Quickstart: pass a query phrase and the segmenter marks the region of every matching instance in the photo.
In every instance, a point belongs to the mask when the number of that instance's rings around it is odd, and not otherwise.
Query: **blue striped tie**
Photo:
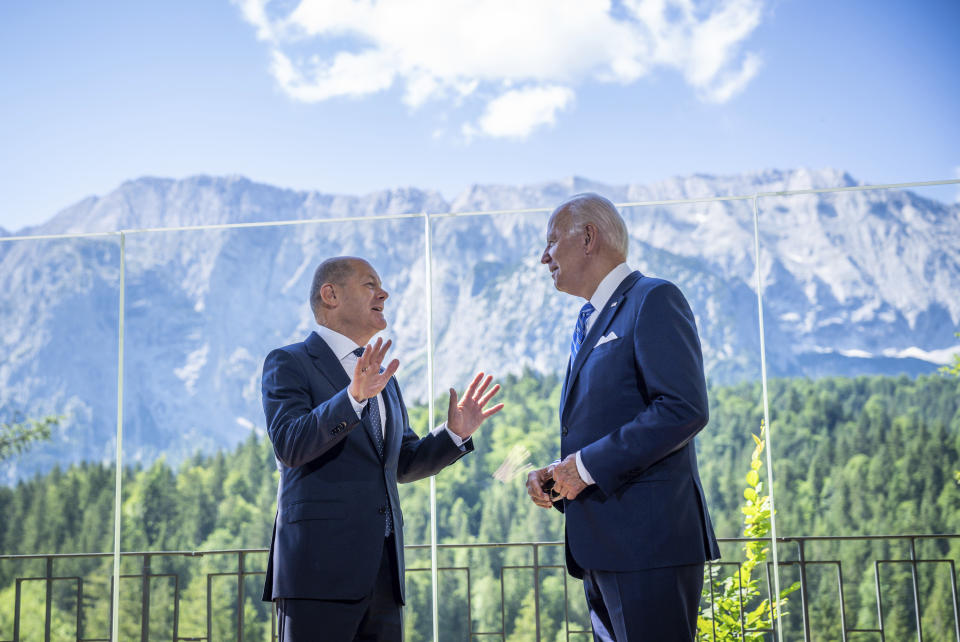
[[[367,400],[367,405],[366,410],[369,417],[376,447],[378,454],[382,460],[384,453],[384,445],[382,431],[382,424],[379,409],[378,398],[375,396]],[[389,493],[387,497],[387,507],[385,519],[385,537],[389,536],[392,531],[392,520],[390,508]],[[358,348],[352,352],[359,358],[363,354],[364,348]]]
[[[581,309],[573,335],[571,346],[571,362],[575,359],[583,341],[586,333],[586,324],[588,319],[595,309],[588,300]]]

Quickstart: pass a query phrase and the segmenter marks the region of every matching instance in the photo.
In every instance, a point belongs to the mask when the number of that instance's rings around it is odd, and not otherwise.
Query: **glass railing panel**
[[[560,381],[553,366],[559,360],[545,319],[561,315],[561,303],[538,263],[547,213],[505,214],[435,219],[433,226],[435,377],[438,416],[447,414],[447,390],[453,386],[461,394],[477,371],[492,374],[503,387],[498,397],[507,407],[482,425],[474,439],[475,450],[437,478],[438,541],[443,545],[450,544],[556,541],[562,538],[561,521],[525,499],[523,465],[546,465],[559,453],[559,426],[556,417]],[[533,568],[503,569],[512,566],[532,566],[532,547],[493,546],[467,549],[445,548],[438,553],[440,638],[470,639],[470,635],[500,632],[509,639],[526,595],[534,585]],[[542,554],[542,563],[563,561],[553,546]],[[423,630],[416,639],[430,639]]]
[[[110,635],[111,585],[113,568],[115,463],[117,416],[118,320],[120,289],[120,244],[118,235],[98,237],[0,241],[0,512],[0,639],[42,639],[47,632],[78,638],[105,638]]]
[[[955,295],[960,287],[960,220],[956,203],[945,203],[921,188],[909,190],[869,190],[768,197],[759,200],[771,420],[774,428],[774,462],[780,535],[835,536],[897,535],[957,532],[953,473],[960,455],[956,434],[958,378],[937,372],[960,348],[960,306]],[[957,559],[956,543],[948,541],[876,540],[809,542],[802,554],[809,560],[838,560],[842,565],[846,627],[862,629],[880,629],[879,610],[887,640],[916,637],[919,622],[929,639],[954,636],[952,593],[944,588],[946,563],[923,563],[916,569],[906,559]],[[800,567],[800,545],[785,545],[784,583],[804,580],[810,612],[809,627],[830,639],[841,637],[837,569],[830,565]],[[799,599],[791,598],[790,630],[799,635]],[[921,615],[918,621],[913,588],[915,576]]]
[[[622,208],[631,234],[630,265],[647,276],[673,282],[682,291],[696,320],[709,398],[709,421],[694,439],[701,484],[716,537],[728,540],[746,536],[769,537],[772,525],[768,519],[749,525],[744,510],[765,505],[770,496],[765,453],[757,451],[756,437],[764,440],[760,340],[752,200],[734,199],[705,202],[646,205]],[[701,629],[717,629],[718,635],[740,636],[740,598],[746,612],[755,611],[775,588],[774,575],[764,566],[773,562],[771,554],[758,552],[769,547],[740,541],[719,542],[720,559],[707,567],[701,602]],[[775,624],[768,611],[745,629],[768,632]],[[736,600],[728,600],[731,590],[738,595]],[[756,477],[748,480],[749,472],[756,471]]]
[[[549,211],[437,219],[434,225],[436,388],[461,387],[479,369],[494,373],[505,387],[501,397],[508,407],[482,427],[475,439],[477,450],[438,478],[438,520],[441,544],[468,542],[511,544],[481,549],[443,549],[439,557],[441,629],[456,637],[501,631],[506,637],[539,631],[548,640],[568,631],[562,613],[569,619],[569,632],[589,630],[581,584],[566,574],[563,547],[520,545],[531,542],[563,542],[563,515],[537,508],[527,499],[522,465],[545,466],[559,457],[560,433],[558,410],[572,331],[583,300],[556,291],[546,266],[541,263]],[[683,291],[697,319],[712,406],[710,423],[696,439],[705,494],[719,536],[741,535],[744,482],[761,419],[759,339],[754,277],[752,204],[740,202],[715,203],[621,208],[630,232],[629,265],[646,275],[671,280]],[[743,559],[739,544],[723,550],[724,559]],[[461,570],[471,568],[470,586]],[[446,407],[440,398],[437,414]],[[465,617],[469,603],[472,620]]]
[[[260,392],[263,361],[272,349],[304,340],[317,326],[308,300],[315,267],[324,259],[344,254],[365,257],[377,271],[390,295],[384,308],[389,328],[382,334],[396,342],[391,354],[403,363],[398,376],[411,405],[422,395],[425,343],[423,223],[416,219],[371,222],[351,221],[254,228],[147,232],[128,236],[124,462],[123,550],[130,552],[201,551],[199,556],[127,555],[121,616],[122,635],[170,636],[177,625],[179,635],[232,639],[242,627],[245,636],[262,639],[273,627],[270,604],[260,601],[267,559],[266,553],[239,553],[239,549],[265,549],[271,544],[279,475],[272,443],[267,434]],[[411,501],[404,531],[411,543],[428,542],[426,507]],[[426,428],[421,416],[411,412],[418,432]],[[336,550],[319,547],[318,554],[336,554]]]

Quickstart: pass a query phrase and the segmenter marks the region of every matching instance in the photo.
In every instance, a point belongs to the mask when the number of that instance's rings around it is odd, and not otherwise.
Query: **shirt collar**
[[[323,325],[318,325],[316,332],[327,344],[338,360],[342,360],[360,346],[351,339]]]
[[[597,287],[593,295],[589,301],[597,311],[601,311],[607,303],[614,292],[624,279],[632,273],[632,269],[625,262],[618,265],[609,272],[603,279]]]

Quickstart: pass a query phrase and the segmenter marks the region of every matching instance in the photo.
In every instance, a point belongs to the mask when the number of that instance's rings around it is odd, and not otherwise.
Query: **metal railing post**
[[[237,586],[238,592],[237,615],[237,641],[242,642],[244,637],[244,612],[244,552],[238,553],[238,571]]]
[[[874,561],[875,575],[875,588],[878,613],[878,625],[881,641],[885,641],[882,600],[882,594],[880,580],[879,565],[879,561]]]
[[[536,635],[537,642],[541,641],[540,599],[540,587],[539,546],[534,543],[533,548],[534,584],[535,625]]]
[[[15,588],[14,626],[13,637],[13,642],[20,642],[20,623],[21,591],[22,581],[17,577]]]
[[[810,642],[811,638],[811,634],[809,620],[809,601],[808,584],[806,570],[805,541],[801,539],[797,541],[798,547],[798,560],[800,572],[800,585],[802,614],[804,633],[804,642]]]
[[[917,633],[917,638],[918,642],[923,642],[922,625],[922,616],[920,600],[920,594],[917,569],[917,559],[915,541],[915,537],[910,537],[909,542],[910,548],[911,573]]]
[[[150,554],[144,554],[141,569],[141,642],[149,642],[150,636],[149,628],[150,614]]]
[[[51,639],[52,600],[53,584],[52,578],[53,574],[53,558],[48,556],[46,559],[45,570],[45,585],[46,589],[45,602],[45,615],[44,638],[45,642],[49,642]]]

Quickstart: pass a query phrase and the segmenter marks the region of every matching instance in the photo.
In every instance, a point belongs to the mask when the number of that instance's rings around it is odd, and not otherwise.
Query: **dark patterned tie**
[[[382,425],[377,397],[376,396],[367,400],[367,404],[366,411],[368,414],[378,455],[383,459],[384,453],[384,446],[382,430]],[[385,537],[390,535],[392,531],[392,520],[390,508],[389,493],[386,499],[386,504],[387,508],[385,516]],[[357,348],[353,352],[358,358],[363,355],[364,348]]]
[[[571,346],[571,363],[574,361],[584,339],[586,332],[586,324],[588,319],[595,309],[589,301],[581,308],[573,335]]]

